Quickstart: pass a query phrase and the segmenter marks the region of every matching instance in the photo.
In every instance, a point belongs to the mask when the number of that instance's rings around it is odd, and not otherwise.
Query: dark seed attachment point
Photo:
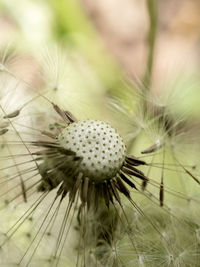
[[[20,114],[20,110],[17,110],[4,116],[3,118],[5,119],[9,118],[8,119],[16,117]]]

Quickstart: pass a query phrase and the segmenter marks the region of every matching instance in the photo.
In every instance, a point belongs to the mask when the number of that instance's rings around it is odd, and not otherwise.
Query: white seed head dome
[[[92,120],[85,120],[72,123],[63,130],[58,137],[58,141],[63,148],[71,150],[75,152],[77,156],[83,157],[83,159],[80,164],[79,168],[83,175],[95,181],[100,182],[106,179],[114,177],[121,167],[123,163],[125,156],[125,152],[126,148],[123,140],[113,127],[108,124],[104,122]]]

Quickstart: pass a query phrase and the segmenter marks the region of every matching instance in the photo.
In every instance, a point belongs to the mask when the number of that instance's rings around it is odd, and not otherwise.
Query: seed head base
[[[105,122],[92,120],[85,120],[72,123],[65,128],[58,137],[58,141],[61,147],[65,149],[74,151],[78,157],[83,158],[79,166],[79,171],[83,173],[83,175],[91,180],[98,182],[114,177],[119,170],[122,166],[125,156],[125,152],[126,148],[124,143],[122,139],[115,129]]]

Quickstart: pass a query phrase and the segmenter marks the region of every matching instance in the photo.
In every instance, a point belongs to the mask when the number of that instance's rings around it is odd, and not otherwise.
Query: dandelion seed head
[[[185,148],[188,143],[197,149],[197,126],[191,131],[189,122],[183,123],[182,117],[171,111],[170,99],[154,101],[143,98],[146,104],[143,108],[140,93],[134,97],[127,97],[125,103],[115,102],[117,119],[120,124],[119,132],[130,132],[130,140],[135,142],[132,149],[126,153],[126,148],[122,139],[115,129],[106,123],[94,120],[78,120],[86,117],[82,109],[76,119],[71,113],[73,109],[82,105],[73,102],[73,93],[68,92],[68,88],[81,88],[82,93],[86,91],[79,85],[79,79],[70,80],[62,56],[56,55],[57,60],[46,60],[46,66],[41,67],[41,91],[12,74],[5,62],[1,60],[8,69],[0,74],[2,88],[0,98],[2,108],[0,112],[1,166],[0,172],[1,192],[0,200],[1,216],[5,220],[0,226],[0,265],[7,266],[12,263],[16,266],[76,266],[94,266],[155,266],[155,261],[157,266],[194,266],[200,259],[198,208],[191,210],[199,194],[198,188],[190,188],[189,184],[199,181],[198,157]],[[184,202],[184,216],[176,208]],[[91,108],[89,117],[95,118],[92,105],[87,105]],[[60,103],[64,101],[64,110],[52,102]],[[135,152],[137,147],[139,153],[146,151],[146,155],[138,156]],[[76,64],[71,64],[73,69],[77,71]],[[69,106],[65,100],[68,93]],[[83,97],[78,92],[79,97],[83,102]],[[3,216],[9,213],[11,217]],[[160,203],[162,210],[157,207]],[[194,158],[196,165],[192,164]],[[76,221],[76,227],[72,227]],[[9,258],[12,251],[12,259]]]
[[[87,177],[97,181],[101,181],[107,178],[113,178],[120,169],[123,163],[125,156],[125,145],[122,139],[115,129],[108,124],[100,121],[90,120],[86,120],[84,121],[74,122],[64,129],[58,138],[60,144],[63,148],[71,150],[75,152],[77,156],[82,158],[82,161],[79,167],[81,172]]]

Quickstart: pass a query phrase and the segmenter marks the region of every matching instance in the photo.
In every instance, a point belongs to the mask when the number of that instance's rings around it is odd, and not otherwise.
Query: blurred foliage
[[[122,76],[122,72],[119,67],[115,64],[113,58],[111,59],[110,55],[106,52],[100,39],[91,23],[83,11],[80,5],[80,1],[76,1],[70,0],[66,1],[64,0],[58,1],[54,0],[50,0],[49,3],[52,9],[53,15],[53,33],[55,38],[60,42],[69,45],[80,52],[86,58],[96,71],[107,89],[116,90],[121,90],[125,87],[120,78]]]
[[[60,44],[66,52],[70,51],[74,51],[84,58],[91,68],[104,89],[102,93],[106,92],[107,95],[116,96],[127,103],[131,108],[135,108],[129,104],[131,95],[134,102],[134,94],[130,94],[136,86],[135,82],[132,80],[131,85],[124,82],[127,78],[123,70],[114,58],[108,51],[100,35],[99,35],[92,22],[86,14],[84,6],[85,2],[78,0],[62,0],[58,1],[54,0],[47,1],[39,0],[35,1],[31,0],[21,0],[19,5],[15,6],[15,1],[11,0],[2,0],[0,4],[0,16],[2,19],[2,27],[0,21],[0,28],[4,27],[3,23],[7,22],[5,31],[10,32],[10,36],[6,39],[2,33],[1,43],[5,45],[4,41],[14,43],[19,49],[27,51],[34,51],[36,55],[39,47],[50,45],[55,42]],[[156,70],[153,69],[155,58],[158,58],[156,40],[156,32],[158,37],[162,33],[160,28],[156,31],[157,25],[157,11],[156,2],[149,0],[146,9],[149,13],[149,19],[150,23],[149,32],[149,38],[147,38],[147,50],[149,47],[149,53],[146,62],[146,71],[144,74],[144,86],[139,84],[140,90],[144,88],[149,89],[150,85],[150,81]],[[199,113],[199,109],[196,100],[198,96],[199,80],[199,73],[190,75],[191,93],[194,97],[188,98],[185,107],[184,102],[180,103],[182,112],[188,104],[192,111]],[[170,74],[166,73],[165,82],[158,82],[162,85],[159,90],[167,90],[167,84],[175,79],[182,81],[185,70],[179,69],[174,77]],[[182,91],[188,90],[188,83],[182,83]],[[161,14],[158,15],[158,23],[161,23]],[[159,3],[159,12],[162,11]],[[154,89],[154,81],[151,88]],[[120,19],[119,21],[115,23],[120,23]]]

